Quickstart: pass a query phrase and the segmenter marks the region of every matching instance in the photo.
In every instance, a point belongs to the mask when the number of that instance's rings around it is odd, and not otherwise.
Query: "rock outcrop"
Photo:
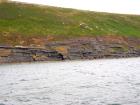
[[[56,51],[45,49],[39,48],[23,47],[10,47],[0,46],[0,53],[2,50],[2,53],[0,55],[0,63],[11,63],[18,62],[16,63],[21,62],[28,62],[39,61],[43,61],[58,60],[63,60],[63,58],[61,54]]]
[[[85,59],[89,59],[108,58],[113,58],[132,57],[139,57],[140,55],[140,40],[138,39],[128,39],[128,38],[124,40],[125,39],[119,39],[119,42],[117,39],[101,38],[97,37],[95,38],[86,38],[72,39],[64,41],[50,42],[46,43],[45,47],[32,47],[18,46],[12,47],[14,46],[0,46],[0,63],[6,63],[25,62],[45,61],[60,60],[70,60]]]

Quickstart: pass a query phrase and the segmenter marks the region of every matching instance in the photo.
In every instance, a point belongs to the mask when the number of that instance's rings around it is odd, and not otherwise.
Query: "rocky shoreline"
[[[140,57],[140,39],[130,38],[120,38],[100,37],[96,37],[94,38],[83,38],[71,39],[63,41],[57,41],[47,42],[43,45],[45,46],[36,47],[38,46],[7,46],[1,45],[0,48],[0,64],[5,63],[12,63],[27,62],[46,61],[54,61],[71,60],[90,59],[109,58],[114,58],[133,57]]]

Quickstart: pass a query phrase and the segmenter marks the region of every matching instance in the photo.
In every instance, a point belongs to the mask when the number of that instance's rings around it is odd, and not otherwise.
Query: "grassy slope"
[[[101,13],[85,11],[76,10],[72,9],[68,9],[58,8],[46,6],[41,6],[25,4],[13,3],[2,3],[4,4],[0,4],[0,35],[4,34],[3,33],[8,35],[13,34],[17,34],[25,36],[41,36],[54,35],[58,36],[58,35],[66,37],[71,36],[71,37],[75,36],[94,35],[116,35],[135,36],[140,37],[140,16],[130,15],[122,15],[105,13]],[[79,25],[82,24],[82,26]]]

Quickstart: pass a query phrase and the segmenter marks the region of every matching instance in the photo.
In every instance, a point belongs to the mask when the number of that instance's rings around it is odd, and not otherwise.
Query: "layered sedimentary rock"
[[[0,52],[3,52],[0,55],[0,63],[6,63],[21,62],[26,62],[41,61],[57,60],[62,60],[62,55],[56,51],[45,49],[39,48],[23,47],[9,47],[1,46],[0,48]]]
[[[43,61],[62,60],[68,60],[87,59],[108,58],[113,58],[132,57],[139,57],[140,55],[140,40],[133,39],[121,40],[119,38],[119,41],[115,39],[101,38],[95,37],[97,38],[87,38],[73,39],[64,41],[60,41],[50,42],[46,43],[43,47],[39,47],[11,46],[0,46],[0,63],[6,63],[25,62]]]

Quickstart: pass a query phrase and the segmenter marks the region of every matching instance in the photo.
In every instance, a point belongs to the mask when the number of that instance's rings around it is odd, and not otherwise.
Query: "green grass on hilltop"
[[[118,14],[102,13],[95,12],[83,11],[71,9],[58,8],[49,6],[43,6],[27,4],[15,3],[1,3],[0,6],[0,34],[6,33],[7,34],[17,34],[27,36],[37,35],[42,36],[52,35],[56,36],[61,35],[68,37],[66,36],[74,36],[95,35],[118,35],[131,36],[135,36],[140,37],[140,16],[132,15],[122,15]]]

